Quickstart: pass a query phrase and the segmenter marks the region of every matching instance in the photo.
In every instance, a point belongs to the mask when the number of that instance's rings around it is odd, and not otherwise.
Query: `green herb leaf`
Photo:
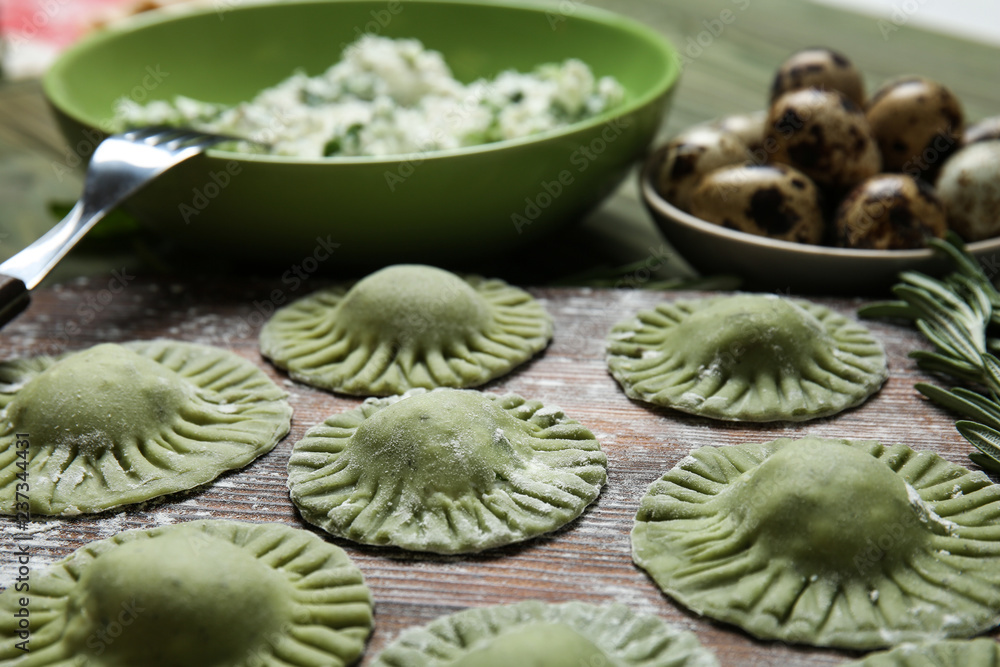
[[[968,455],[971,460],[985,470],[986,470],[995,474],[1000,474],[1000,464],[990,457],[976,450]]]
[[[923,290],[944,304],[946,310],[955,311],[961,311],[968,308],[968,304],[960,298],[944,283],[928,276],[915,272],[904,272],[899,275],[901,280],[909,285]]]
[[[972,420],[976,420],[994,428],[1000,429],[1000,409],[994,404],[972,392],[968,392],[971,396],[951,391],[926,383],[917,383],[914,388],[929,399],[943,408],[956,412]]]
[[[964,243],[958,235],[953,232],[949,232],[945,240],[933,239],[928,240],[929,246],[948,256],[953,262],[961,273],[973,278],[986,278],[977,262],[968,254]]]
[[[991,354],[986,353],[982,355],[982,362],[984,371],[984,375],[987,385],[995,396],[1000,394],[1000,360]]]
[[[952,308],[925,290],[905,285],[896,285],[894,292],[920,311],[921,318],[935,323],[955,338],[959,349],[964,350],[966,360],[975,362],[981,352],[985,351],[985,335],[983,323],[965,303],[961,308]]]
[[[903,317],[914,320],[917,328],[937,349],[933,352],[919,350],[909,353],[921,369],[988,387],[989,397],[962,387],[949,390],[925,383],[917,383],[914,388],[938,405],[972,419],[956,421],[956,429],[979,451],[969,454],[971,460],[990,472],[1000,473],[1000,359],[991,353],[1000,353],[1000,339],[987,336],[987,328],[1000,323],[1000,293],[967,250],[958,235],[950,232],[945,240],[933,239],[928,244],[952,261],[957,269],[940,281],[917,272],[903,272],[893,291],[901,300],[863,309],[866,317]]]
[[[952,327],[943,326],[932,321],[921,319],[916,322],[917,327],[932,344],[940,351],[954,357],[960,358],[974,364],[979,351],[966,349],[961,340],[961,334]]]
[[[909,356],[916,361],[921,369],[934,373],[941,373],[971,382],[981,382],[982,372],[979,367],[968,363],[939,353],[919,350],[910,352]]]
[[[960,274],[955,274],[951,277],[956,286],[962,290],[966,301],[975,312],[978,319],[985,322],[989,321],[994,309],[994,305],[991,300],[991,296],[983,286],[967,276]]]
[[[984,455],[992,459],[994,467],[1000,468],[1000,431],[985,425],[970,421],[961,420],[955,423],[957,430]]]
[[[980,420],[989,425],[993,426],[992,421],[997,421],[995,427],[1000,429],[1000,405],[993,396],[986,397],[963,387],[956,387],[950,390],[955,396],[975,405],[984,413],[984,418]]]
[[[919,312],[904,301],[889,301],[885,302],[878,302],[863,306],[858,309],[857,313],[859,317],[868,319],[881,318],[897,318],[911,320],[916,320],[919,316]]]

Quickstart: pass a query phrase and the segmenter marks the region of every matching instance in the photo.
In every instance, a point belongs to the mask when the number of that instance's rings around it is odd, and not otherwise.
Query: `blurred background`
[[[172,5],[197,4],[222,9],[237,5],[244,0],[3,0],[0,4],[0,32],[5,42],[3,62],[6,77],[15,79],[38,76],[60,51],[85,32],[131,14]],[[1000,44],[1000,4],[992,0],[810,0],[815,3],[858,13],[887,21],[894,27],[909,25],[992,44]],[[616,3],[593,2],[587,4],[618,6],[627,13],[629,0]],[[742,0],[735,5],[743,6]]]
[[[859,66],[871,91],[889,77],[915,72],[946,84],[962,99],[969,121],[1000,114],[998,62],[1000,55],[1000,3],[991,0],[711,0],[696,3],[679,0],[561,0],[618,11],[655,28],[671,39],[685,59],[681,80],[661,132],[661,140],[697,122],[724,115],[763,108],[774,69],[790,53],[799,48],[821,45],[841,50]],[[79,195],[82,176],[52,167],[66,162],[67,148],[57,130],[37,80],[60,51],[84,34],[138,12],[162,7],[174,12],[199,3],[223,13],[245,0],[0,0],[3,80],[0,84],[0,259],[6,258],[38,237],[64,214]],[[636,178],[629,178],[606,203],[561,240],[563,250],[556,259],[548,248],[540,251],[544,261],[533,261],[528,250],[514,258],[498,256],[496,266],[477,268],[524,283],[623,286],[639,265],[650,275],[643,286],[703,285],[689,282],[696,275],[660,234],[641,205]],[[48,281],[103,272],[111,265],[166,272],[176,271],[190,257],[170,252],[169,244],[143,236],[133,222],[122,216],[99,226]],[[725,26],[716,20],[726,11],[736,18]],[[708,285],[735,286],[726,280]]]

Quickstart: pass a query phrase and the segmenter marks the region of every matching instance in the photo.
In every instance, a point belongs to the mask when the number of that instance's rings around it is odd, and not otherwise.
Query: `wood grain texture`
[[[929,379],[905,357],[908,351],[925,345],[914,330],[883,321],[868,324],[889,351],[891,376],[882,390],[865,405],[836,417],[805,423],[755,425],[722,423],[647,407],[626,398],[604,367],[604,336],[615,322],[666,299],[691,298],[692,294],[629,290],[531,289],[555,318],[556,336],[547,350],[514,373],[482,388],[493,393],[512,391],[560,407],[594,431],[609,458],[609,482],[597,502],[578,520],[550,536],[468,557],[413,556],[391,549],[364,547],[330,537],[360,565],[375,596],[377,624],[363,666],[403,629],[469,607],[536,599],[551,601],[621,602],[694,631],[717,652],[722,665],[791,666],[838,665],[854,653],[787,647],[779,643],[755,641],[737,629],[696,617],[665,597],[631,560],[629,534],[638,502],[648,485],[694,448],[809,434],[832,437],[870,438],[938,452],[955,463],[966,464],[969,447],[953,427],[953,417],[922,400],[912,387],[915,381]],[[0,332],[2,358],[84,348],[99,342],[165,337],[225,347],[250,360],[287,389],[294,412],[291,434],[271,452],[242,470],[232,472],[203,487],[119,511],[65,520],[38,520],[30,526],[33,573],[87,542],[123,531],[210,517],[282,523],[314,530],[299,519],[288,497],[285,469],[292,445],[307,429],[333,413],[355,406],[359,399],[334,396],[290,381],[258,355],[256,334],[270,301],[295,298],[320,285],[312,282],[294,294],[277,280],[177,281],[136,278],[115,295],[105,281],[82,280],[37,292],[28,311]],[[10,555],[14,521],[1,516],[0,585],[9,586],[16,574]],[[848,315],[861,303],[857,300],[820,301]]]

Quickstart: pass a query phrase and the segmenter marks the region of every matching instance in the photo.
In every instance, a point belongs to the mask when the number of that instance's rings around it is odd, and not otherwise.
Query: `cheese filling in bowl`
[[[86,159],[103,132],[116,130],[115,110],[123,96],[141,104],[185,97],[215,105],[238,106],[299,71],[312,78],[328,70],[348,45],[365,35],[420,41],[425,48],[441,53],[456,80],[467,86],[480,79],[499,81],[505,71],[528,73],[545,64],[586,63],[596,82],[611,76],[622,88],[621,102],[588,118],[521,137],[477,145],[410,151],[389,156],[353,155],[304,157],[212,150],[169,171],[131,199],[126,206],[143,224],[185,245],[287,265],[335,246],[333,263],[372,267],[405,260],[438,263],[464,261],[538,242],[579,220],[613,191],[647,149],[665,115],[680,70],[676,52],[661,35],[626,17],[580,5],[487,3],[435,0],[292,0],[176,12],[152,11],[89,37],[64,53],[44,78],[44,89],[73,151]],[[275,138],[294,120],[276,115],[263,123]],[[461,122],[437,113],[442,122]]]
[[[302,72],[258,93],[252,100],[232,106],[209,103],[178,95],[173,101],[156,100],[143,104],[124,96],[115,107],[123,128],[169,124],[250,139],[258,144],[242,143],[237,149],[258,152],[257,145],[266,144],[268,153],[309,158],[348,156],[380,156],[451,149],[525,137],[591,118],[617,106],[624,99],[624,88],[611,76],[595,78],[589,66],[575,58],[540,65],[527,74],[508,70],[493,78],[481,78],[467,85],[455,78],[440,52],[425,49],[418,39],[392,39],[368,34],[345,48],[340,61],[313,78]],[[288,119],[275,129],[274,118]]]

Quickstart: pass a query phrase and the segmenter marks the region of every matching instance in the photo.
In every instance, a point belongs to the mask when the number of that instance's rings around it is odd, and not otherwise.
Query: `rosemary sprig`
[[[983,394],[964,387],[946,389],[927,383],[916,383],[915,388],[932,401],[965,417],[956,423],[956,430],[978,450],[968,455],[976,465],[1000,474],[1000,360],[993,353],[1000,351],[1000,339],[990,335],[990,325],[1000,324],[1000,293],[956,235],[950,234],[945,240],[931,240],[930,245],[949,259],[955,266],[955,270],[941,280],[916,272],[903,272],[893,291],[899,300],[873,304],[859,309],[859,316],[870,318],[900,318],[912,321],[934,347],[934,351],[919,350],[909,353],[921,369],[974,384],[985,390]]]

